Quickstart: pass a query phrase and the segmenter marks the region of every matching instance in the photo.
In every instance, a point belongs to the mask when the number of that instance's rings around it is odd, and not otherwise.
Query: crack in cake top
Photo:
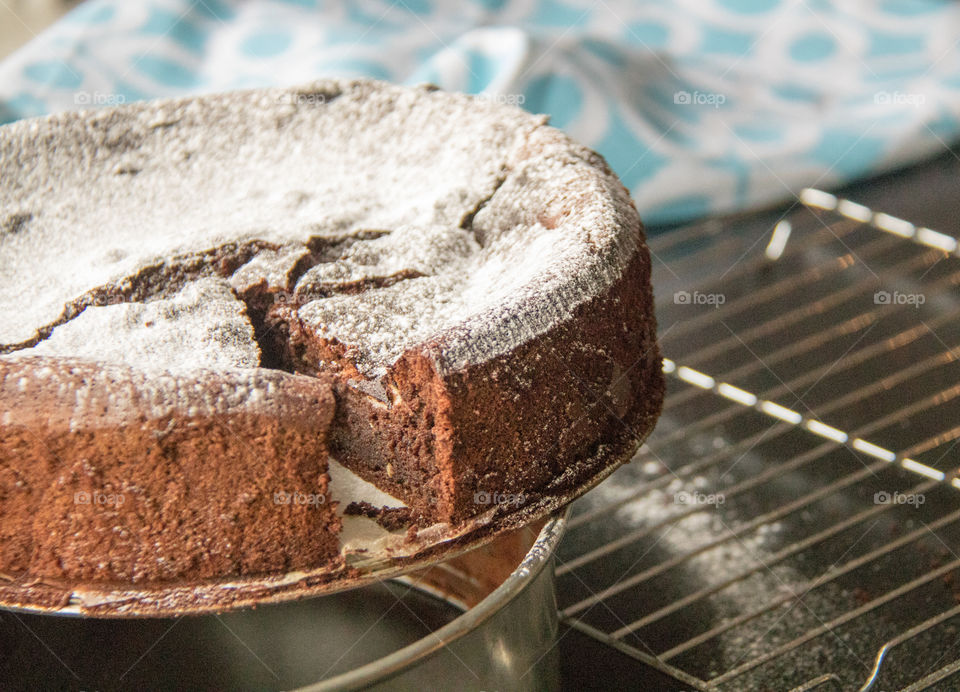
[[[426,345],[440,369],[455,369],[505,353],[568,317],[576,306],[597,295],[618,278],[639,241],[639,220],[626,192],[599,157],[547,125],[542,117],[463,95],[363,81],[326,81],[296,89],[272,89],[130,105],[103,111],[61,114],[0,127],[0,349],[13,353],[41,342],[93,304],[168,299],[205,276],[229,279],[236,293],[258,282],[296,296],[299,318],[322,335],[353,346],[359,371],[372,378],[381,374],[408,349]],[[255,348],[251,330],[234,329],[238,340]]]

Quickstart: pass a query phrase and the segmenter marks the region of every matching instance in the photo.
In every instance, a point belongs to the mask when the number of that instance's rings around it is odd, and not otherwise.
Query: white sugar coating
[[[390,279],[406,272],[427,275],[441,271],[448,273],[457,270],[470,255],[481,249],[472,232],[457,227],[445,226],[421,227],[402,224],[388,235],[354,243],[337,260],[318,264],[308,270],[297,283],[297,291],[308,291],[351,284],[355,282]]]
[[[358,345],[357,367],[369,377],[377,377],[383,375],[387,366],[413,344],[421,342],[435,332],[435,325],[441,324],[460,309],[457,297],[450,289],[456,288],[451,276],[410,279],[384,289],[372,290],[356,295],[341,295],[311,302],[301,308],[299,315],[304,322],[314,327],[321,337],[334,337],[345,343]]]
[[[0,399],[6,403],[4,425],[35,427],[40,420],[47,429],[89,429],[154,420],[174,415],[181,419],[203,419],[222,414],[250,414],[304,421],[307,426],[321,428],[327,424],[319,417],[332,415],[333,400],[329,383],[320,379],[259,368],[192,371],[188,373],[149,371],[120,364],[91,362],[78,359],[29,356],[18,353],[0,357]]]
[[[74,357],[105,362],[123,363],[151,370],[181,371],[199,368],[210,370],[258,367],[260,354],[244,303],[236,298],[225,279],[204,278],[187,283],[174,297],[143,303],[128,303],[89,307],[72,320],[54,329],[50,337],[32,348],[19,351],[23,355]]]
[[[292,272],[297,262],[309,254],[309,249],[302,245],[284,246],[278,249],[267,249],[259,252],[252,259],[231,275],[230,280],[230,285],[241,294],[252,287],[265,283],[268,288],[283,290],[291,290]]]
[[[228,243],[259,240],[280,245],[371,229],[391,229],[403,224],[455,226],[495,188],[508,149],[543,120],[516,110],[460,95],[367,82],[327,81],[297,89],[252,91],[137,104],[94,112],[62,114],[0,126],[0,345],[22,343],[59,318],[66,304],[91,290],[135,274],[142,267],[178,255],[205,251]]]
[[[578,305],[600,294],[619,277],[628,259],[637,251],[639,221],[626,193],[612,175],[598,170],[596,155],[576,145],[554,129],[544,128],[528,137],[523,151],[511,152],[506,179],[473,220],[472,231],[477,241],[462,244],[469,252],[421,253],[422,262],[403,265],[427,275],[357,294],[335,296],[307,303],[299,316],[321,334],[358,347],[358,368],[368,376],[380,376],[404,351],[428,340],[435,341],[439,350],[437,366],[442,370],[455,370],[509,352],[567,319]],[[339,270],[354,280],[383,274],[381,265],[366,268],[353,261]],[[376,240],[385,247],[403,240],[390,237]],[[325,270],[323,264],[301,279]],[[397,257],[410,253],[394,248]]]
[[[0,345],[27,341],[86,292],[129,279],[153,262],[255,242],[269,246],[230,279],[235,290],[244,291],[262,279],[275,289],[291,282],[293,269],[319,241],[382,234],[345,245],[339,257],[321,257],[296,284],[310,302],[298,310],[304,324],[354,347],[359,370],[372,377],[382,374],[406,350],[426,345],[440,371],[454,370],[507,353],[568,319],[577,306],[608,291],[637,251],[639,220],[624,188],[596,155],[545,124],[544,118],[468,96],[368,82],[327,81],[298,89],[253,91],[133,105],[94,113],[59,115],[0,127],[0,311]]]

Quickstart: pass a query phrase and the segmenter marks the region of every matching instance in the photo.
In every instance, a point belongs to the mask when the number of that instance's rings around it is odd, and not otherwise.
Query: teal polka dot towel
[[[611,0],[475,0],[451,3],[434,0],[163,0],[90,0],[0,64],[0,123],[63,109],[99,107],[146,98],[264,85],[288,85],[323,76],[365,76],[405,83],[433,82],[447,89],[476,93],[550,115],[553,123],[602,153],[631,190],[647,222],[657,226],[789,199],[804,185],[831,186],[909,163],[944,150],[960,133],[960,4],[930,0],[871,0],[838,4],[815,0],[673,0],[638,2]]]

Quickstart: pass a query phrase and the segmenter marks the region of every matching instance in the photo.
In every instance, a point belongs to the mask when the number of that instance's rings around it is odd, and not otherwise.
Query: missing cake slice
[[[338,520],[326,496],[328,453],[359,475],[406,502],[424,521],[459,525],[570,499],[630,457],[657,421],[664,391],[650,283],[650,261],[640,221],[629,195],[601,158],[546,124],[545,118],[469,96],[367,81],[330,81],[295,89],[259,90],[136,104],[94,112],[66,113],[0,127],[0,474],[0,573],[21,577],[143,582],[218,578],[336,564]]]

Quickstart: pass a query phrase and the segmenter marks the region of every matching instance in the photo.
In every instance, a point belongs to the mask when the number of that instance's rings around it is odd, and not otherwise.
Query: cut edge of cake
[[[39,462],[39,484],[61,493],[36,513],[26,504],[13,512],[32,544],[8,531],[0,542],[0,569],[41,577],[151,582],[255,574],[342,563],[337,540],[340,522],[332,505],[313,506],[314,514],[284,516],[283,499],[296,493],[327,495],[327,455],[410,506],[414,529],[439,522],[454,525],[484,517],[487,522],[538,504],[543,493],[564,494],[626,459],[654,427],[664,393],[647,253],[640,220],[626,190],[599,155],[577,144],[536,116],[510,117],[525,124],[509,141],[500,170],[455,224],[478,248],[499,251],[507,264],[516,243],[558,243],[534,280],[498,287],[503,270],[490,274],[492,299],[432,333],[380,364],[361,352],[364,345],[327,334],[309,317],[313,304],[329,295],[348,296],[394,296],[429,281],[430,266],[410,268],[364,257],[388,229],[363,228],[291,242],[250,236],[151,263],[121,280],[93,289],[67,303],[58,321],[0,358],[1,454],[7,457],[8,497],[31,470],[14,468],[19,458]],[[29,349],[42,354],[58,328],[66,333],[85,310],[175,299],[197,282],[228,286],[243,304],[260,356],[260,368],[188,373],[20,353]],[[469,98],[366,82],[323,82],[298,88],[224,95],[225,102],[297,103],[294,96],[396,90],[403,98]],[[185,462],[221,480],[225,495],[244,496],[241,467],[255,477],[258,461],[278,490],[256,482],[257,498],[249,510],[214,501],[205,514],[193,493],[217,492],[186,470]],[[149,487],[149,509],[84,507],[69,493],[94,493],[97,485],[134,494]],[[206,527],[207,543],[196,531],[180,542],[156,536],[157,527],[181,528],[172,509],[175,503]],[[213,96],[143,105],[137,117],[153,109],[171,113]],[[162,468],[171,474],[162,499],[156,475]],[[111,114],[80,114],[96,122],[117,125]],[[246,399],[228,396],[230,385],[249,393]],[[452,235],[449,246],[455,258],[460,237]],[[357,274],[347,260],[371,267]],[[462,270],[474,269],[468,252]],[[311,268],[332,266],[307,278]]]

